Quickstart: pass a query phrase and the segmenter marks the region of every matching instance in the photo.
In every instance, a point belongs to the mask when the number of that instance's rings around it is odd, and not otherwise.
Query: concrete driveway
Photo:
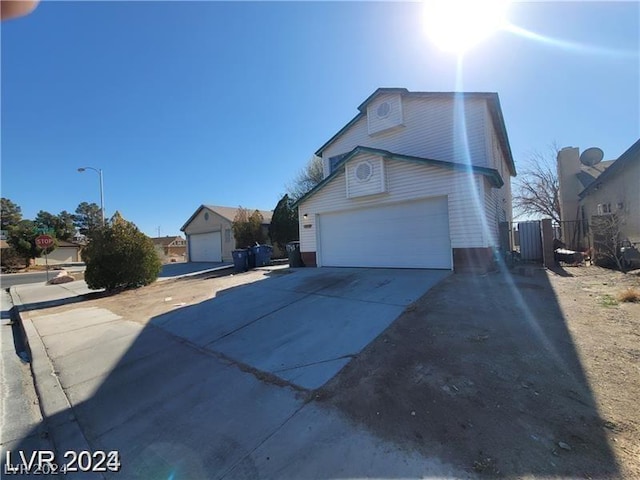
[[[303,389],[315,389],[323,385],[403,312],[406,307],[451,273],[440,270],[367,269],[359,268],[323,268],[315,269],[283,270],[264,280],[226,290],[212,299],[158,316],[152,320],[153,324],[201,347],[258,370],[272,374]]]
[[[48,433],[59,452],[87,450],[118,451],[122,458],[121,471],[106,471],[105,478],[313,479],[346,478],[463,478],[465,473],[442,462],[435,455],[422,456],[379,438],[347,420],[339,411],[315,402],[307,390],[322,385],[413,302],[449,272],[404,270],[330,269],[279,270],[259,271],[202,281],[208,286],[219,284],[231,286],[225,290],[217,289],[215,297],[142,320],[131,315],[135,302],[145,301],[132,293],[52,309],[24,312],[23,322],[32,354],[32,366]],[[0,450],[29,450],[27,439],[39,431],[35,428],[21,440],[2,446]],[[115,301],[132,303],[117,314],[104,307]],[[156,287],[176,295],[183,295],[177,282]]]

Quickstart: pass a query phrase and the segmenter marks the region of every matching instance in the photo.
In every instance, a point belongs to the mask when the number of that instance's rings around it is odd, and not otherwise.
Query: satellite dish
[[[604,154],[603,150],[597,147],[592,147],[585,150],[580,156],[580,160],[582,164],[591,167],[597,164],[602,161]]]

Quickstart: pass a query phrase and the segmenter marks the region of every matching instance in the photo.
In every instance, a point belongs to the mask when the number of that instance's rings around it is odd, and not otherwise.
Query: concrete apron
[[[315,389],[321,387],[398,317],[406,307],[451,273],[437,270],[324,268],[314,269],[289,270],[268,279],[230,290],[213,299],[156,317],[152,323],[205,349],[277,376],[304,389]]]
[[[413,285],[420,277],[411,272],[394,288],[381,290],[377,298],[371,291],[392,283],[381,271],[364,277],[344,269],[336,275],[327,270],[322,278],[300,272],[260,282],[265,290],[288,292],[295,300],[287,304],[281,295],[272,301],[272,310],[259,317],[259,300],[245,305],[256,312],[246,328],[238,327],[246,317],[233,319],[236,326],[229,334],[220,325],[204,339],[182,337],[162,329],[167,325],[178,325],[173,317],[157,323],[158,328],[132,323],[102,308],[71,307],[64,313],[31,318],[23,313],[23,323],[31,346],[33,370],[49,432],[58,450],[119,450],[121,457],[121,473],[105,472],[106,478],[260,478],[462,477],[466,475],[436,460],[405,452],[349,423],[339,412],[309,402],[308,393],[234,361],[230,352],[279,371],[283,365],[295,365],[290,371],[308,372],[308,367],[295,367],[308,349],[310,358],[322,358],[321,342],[335,343],[325,356],[329,358],[357,349],[384,328],[378,313],[390,316],[423,294]],[[373,312],[366,309],[366,317],[358,317],[350,302],[344,312],[332,308],[325,317],[304,312],[304,300],[323,309],[329,299],[375,305],[375,321],[371,320]],[[337,315],[350,320],[326,322],[327,329],[344,328],[333,336],[305,321],[307,315],[319,322]],[[221,305],[238,305],[234,295],[250,287],[241,287],[221,296]],[[329,373],[301,374],[302,379],[324,379]],[[285,336],[289,341],[264,339],[262,335]],[[293,345],[290,359],[285,357],[287,344]],[[183,319],[185,324],[198,317],[194,314]],[[274,315],[290,307],[294,308],[282,316]],[[253,351],[247,346],[250,341],[257,342]],[[270,355],[269,346],[273,346],[279,353]],[[273,329],[258,325],[273,322]],[[314,335],[320,335],[322,341],[311,341]],[[340,370],[334,364],[326,372]],[[368,320],[371,329],[360,326]],[[295,327],[296,319],[306,327]]]

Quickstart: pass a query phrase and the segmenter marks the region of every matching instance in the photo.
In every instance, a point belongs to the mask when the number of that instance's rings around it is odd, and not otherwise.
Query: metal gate
[[[542,239],[540,221],[528,221],[526,222],[519,222],[517,226],[518,237],[520,246],[520,257],[522,261],[537,262],[543,260]]]

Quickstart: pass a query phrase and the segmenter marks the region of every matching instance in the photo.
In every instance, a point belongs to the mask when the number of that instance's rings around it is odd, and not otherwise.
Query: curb
[[[178,279],[193,277],[210,273],[234,268],[233,264],[228,265],[224,265],[210,269],[203,270],[195,272],[192,272],[171,277],[159,277],[155,282],[163,282],[173,280],[180,280]]]
[[[57,458],[61,459],[64,452],[71,450],[78,452],[82,450],[93,451],[89,446],[88,442],[77,421],[72,406],[63,390],[43,342],[32,321],[28,315],[19,313],[25,309],[16,291],[11,287],[9,291],[14,307],[14,314],[24,337],[25,345],[30,358],[30,367],[34,381],[34,385],[44,423],[46,424],[50,439],[56,452]],[[80,475],[71,474],[71,479]]]

